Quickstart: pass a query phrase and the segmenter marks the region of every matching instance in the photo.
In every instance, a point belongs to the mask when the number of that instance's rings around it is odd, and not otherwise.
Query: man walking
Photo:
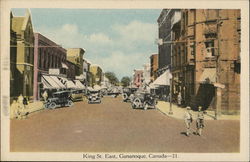
[[[186,136],[189,136],[190,134],[190,126],[192,122],[193,118],[192,120],[191,107],[187,106],[187,110],[184,115],[184,120],[186,127]]]
[[[202,130],[204,126],[204,114],[202,110],[202,108],[200,105],[198,108],[198,111],[196,123],[196,129],[197,127],[196,131],[196,135],[197,135],[201,136]]]

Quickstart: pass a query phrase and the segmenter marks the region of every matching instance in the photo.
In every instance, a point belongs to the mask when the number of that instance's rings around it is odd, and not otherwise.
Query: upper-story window
[[[206,57],[211,57],[215,56],[214,43],[214,41],[212,40],[205,42],[206,50]]]

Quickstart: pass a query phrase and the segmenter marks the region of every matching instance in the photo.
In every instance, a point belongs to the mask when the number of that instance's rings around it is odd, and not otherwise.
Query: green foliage
[[[120,84],[119,83],[119,81],[114,72],[106,72],[105,75],[109,80],[111,84],[116,85]]]
[[[121,83],[123,87],[129,86],[129,85],[131,81],[130,77],[126,76],[125,76],[121,79]]]

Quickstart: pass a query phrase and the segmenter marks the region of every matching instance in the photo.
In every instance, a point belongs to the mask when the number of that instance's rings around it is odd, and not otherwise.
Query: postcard
[[[1,7],[1,160],[8,161],[193,161],[249,161],[249,83],[249,37],[248,22],[249,14],[248,1],[142,1],[138,0],[132,1],[64,1],[2,0]]]

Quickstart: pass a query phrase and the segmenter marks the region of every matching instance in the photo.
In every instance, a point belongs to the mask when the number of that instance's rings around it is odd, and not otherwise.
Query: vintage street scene
[[[241,45],[241,13],[239,9],[106,9],[14,8],[10,11],[10,146],[10,152],[152,152],[201,153],[240,153],[240,117],[241,109],[240,105]]]

